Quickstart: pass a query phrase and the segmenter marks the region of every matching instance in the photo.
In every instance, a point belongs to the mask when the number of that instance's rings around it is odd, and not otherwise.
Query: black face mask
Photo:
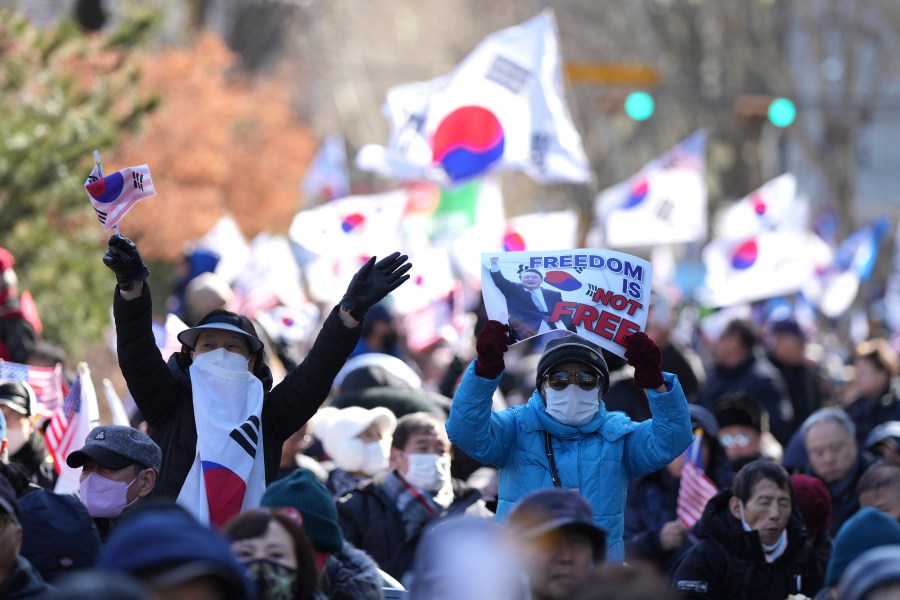
[[[396,346],[398,342],[398,335],[392,332],[381,337],[383,350],[388,351],[393,350]]]
[[[266,559],[257,559],[244,564],[249,576],[256,588],[259,600],[291,600],[294,596],[297,570],[277,562]]]

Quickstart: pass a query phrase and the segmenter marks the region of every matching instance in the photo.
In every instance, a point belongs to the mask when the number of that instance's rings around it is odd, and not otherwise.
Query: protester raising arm
[[[267,399],[267,418],[274,417],[272,424],[281,438],[286,439],[300,428],[318,409],[329,393],[334,379],[358,341],[360,333],[359,324],[368,310],[409,278],[407,272],[411,267],[406,256],[396,252],[377,262],[374,256],[354,275],[342,300],[326,321],[306,359],[288,374],[284,380],[274,388]]]
[[[355,275],[341,303],[328,316],[307,358],[274,388],[262,344],[251,321],[245,317],[220,309],[203,317],[197,326],[179,333],[183,351],[174,353],[166,366],[152,336],[150,290],[143,282],[148,273],[134,244],[120,236],[112,236],[104,261],[116,274],[118,284],[114,304],[120,366],[132,395],[149,425],[149,433],[163,450],[163,466],[157,487],[159,496],[174,496],[202,520],[215,523],[231,516],[235,510],[252,506],[266,484],[276,478],[283,441],[303,425],[326,398],[335,375],[359,340],[361,321],[367,310],[409,278],[407,256],[395,253],[377,262],[373,256]],[[248,485],[244,498],[229,499],[224,489],[214,492],[204,485],[200,464],[218,464]],[[205,497],[209,493],[209,515],[205,515]]]
[[[483,463],[500,467],[505,461],[513,446],[512,442],[515,437],[515,424],[511,414],[492,412],[492,397],[499,383],[500,377],[505,368],[504,355],[508,349],[509,337],[509,326],[490,319],[479,334],[476,342],[477,358],[469,367],[454,398],[446,426],[449,438],[469,455]]]

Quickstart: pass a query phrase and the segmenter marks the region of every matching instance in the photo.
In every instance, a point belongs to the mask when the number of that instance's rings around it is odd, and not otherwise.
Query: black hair
[[[247,510],[235,516],[223,525],[221,532],[232,542],[262,537],[273,520],[285,529],[292,541],[297,567],[297,576],[294,583],[292,598],[298,599],[311,600],[315,597],[318,581],[314,556],[316,551],[302,527],[288,512],[281,509],[263,508],[256,508]]]
[[[878,463],[867,470],[860,478],[856,490],[857,498],[864,492],[879,490],[886,488],[890,488],[900,492],[900,466],[889,464]]]
[[[751,350],[757,347],[761,341],[760,333],[755,325],[752,321],[745,319],[734,319],[727,324],[721,336],[734,335],[738,337],[744,347]]]
[[[745,465],[735,476],[733,482],[733,496],[737,497],[742,503],[746,504],[752,496],[755,488],[760,481],[771,480],[779,489],[787,490],[793,503],[794,491],[789,475],[783,467],[773,462],[765,460],[756,460]]]
[[[527,269],[523,269],[519,274],[520,279],[522,275],[528,272],[532,272],[535,273],[543,280],[544,277],[542,273],[536,269],[532,268],[525,268]]]
[[[444,424],[433,414],[426,412],[417,412],[405,415],[398,419],[396,427],[393,433],[392,442],[392,448],[403,450],[406,446],[408,440],[414,433],[437,431],[439,436]]]

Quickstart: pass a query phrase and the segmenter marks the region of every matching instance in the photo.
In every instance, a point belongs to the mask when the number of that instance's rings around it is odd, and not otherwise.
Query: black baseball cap
[[[10,379],[0,379],[0,405],[5,405],[21,415],[28,416],[32,415],[36,401],[35,393],[32,387],[28,383]]]

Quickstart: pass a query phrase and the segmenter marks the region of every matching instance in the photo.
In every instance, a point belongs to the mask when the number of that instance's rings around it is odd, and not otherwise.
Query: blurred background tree
[[[134,11],[113,31],[102,38],[84,34],[73,20],[62,20],[50,28],[36,28],[25,17],[9,9],[0,9],[0,243],[15,254],[21,290],[29,290],[36,299],[44,327],[43,338],[60,343],[74,358],[80,358],[85,346],[103,339],[102,328],[109,323],[110,278],[100,259],[105,237],[82,187],[92,165],[92,151],[99,148],[101,155],[125,133],[135,133],[145,116],[158,105],[158,95],[138,93],[136,86],[140,76],[133,57],[147,41],[158,20],[154,12]]]

